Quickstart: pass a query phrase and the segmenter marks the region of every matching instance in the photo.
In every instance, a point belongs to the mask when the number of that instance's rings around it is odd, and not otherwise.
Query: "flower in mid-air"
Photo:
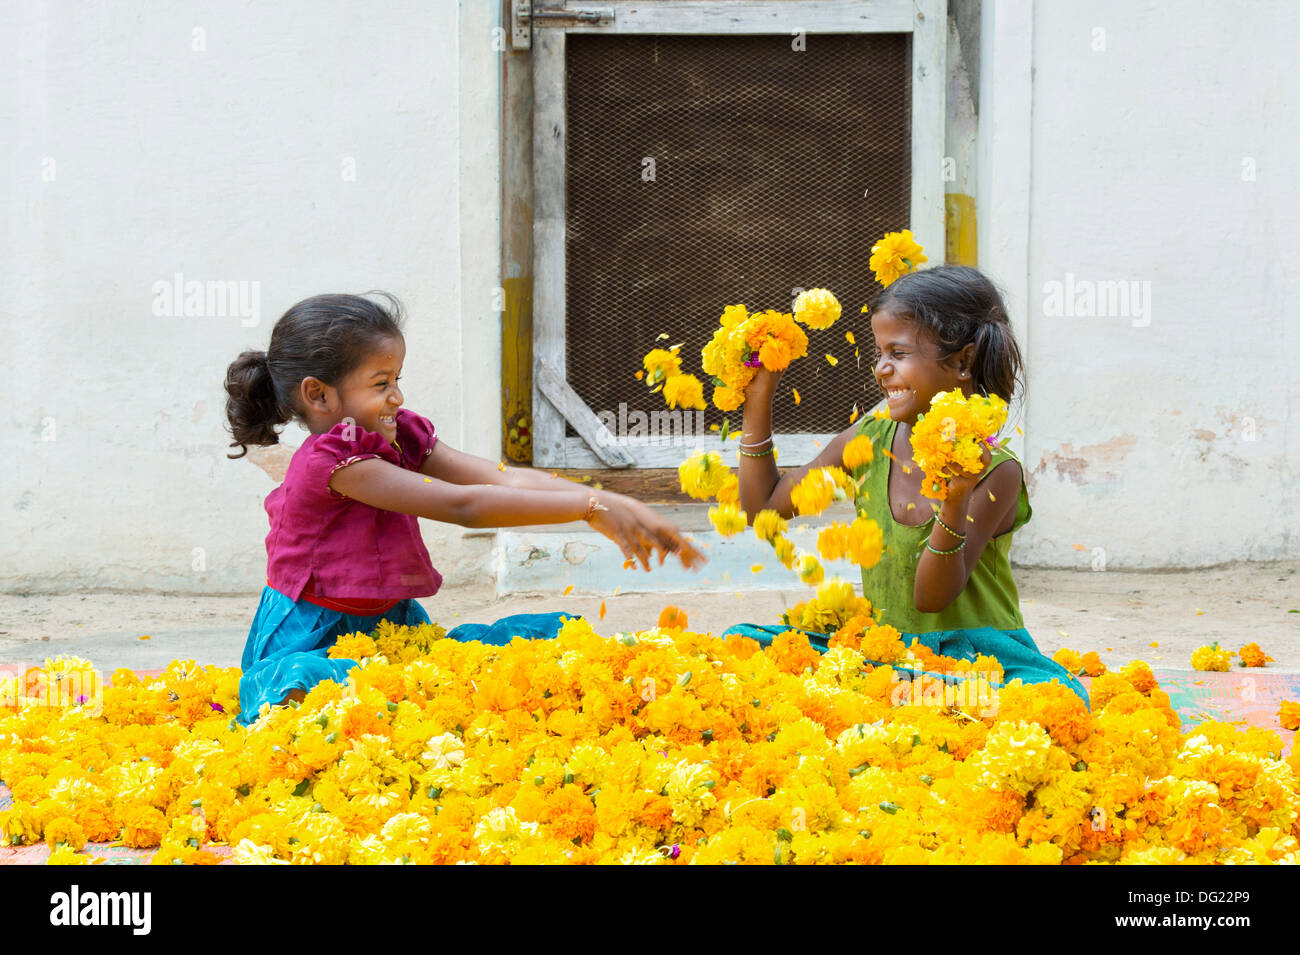
[[[794,302],[794,319],[810,328],[819,330],[828,328],[841,316],[841,306],[833,294],[825,289],[818,288],[801,292]]]
[[[872,247],[869,265],[881,285],[887,287],[903,274],[914,271],[919,264],[929,260],[923,253],[923,247],[916,242],[910,229],[899,232],[888,233]]]

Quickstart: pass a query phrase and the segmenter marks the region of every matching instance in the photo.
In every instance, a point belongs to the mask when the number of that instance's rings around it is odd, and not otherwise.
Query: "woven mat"
[[[1282,700],[1300,701],[1300,673],[1271,673],[1266,670],[1253,668],[1222,673],[1164,669],[1153,670],[1159,685],[1170,697],[1173,708],[1180,716],[1184,732],[1191,731],[1196,724],[1207,719],[1274,730],[1284,741],[1284,753],[1290,753],[1296,732],[1280,729],[1277,716]],[[87,843],[85,854],[104,858],[103,864],[132,865],[148,864],[157,850],[131,848],[99,843]],[[43,865],[49,854],[48,846],[42,845],[0,848],[0,865]],[[13,803],[9,789],[0,782],[0,812]],[[221,864],[231,864],[229,846],[213,846],[210,850],[224,858]],[[162,670],[136,670],[141,678],[158,675]],[[1086,686],[1091,681],[1083,677]]]

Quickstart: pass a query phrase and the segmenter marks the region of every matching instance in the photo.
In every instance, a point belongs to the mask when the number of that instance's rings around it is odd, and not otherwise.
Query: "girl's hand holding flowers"
[[[910,437],[914,459],[923,470],[922,495],[942,501],[955,491],[968,495],[991,461],[990,442],[1006,421],[1007,403],[997,395],[964,395],[959,388],[933,396],[928,412],[919,417]]]
[[[744,399],[747,407],[752,400],[765,406],[770,403],[774,396],[778,385],[784,373],[784,369],[774,371],[760,365],[754,377],[744,390]]]
[[[969,497],[978,482],[982,477],[990,464],[992,455],[989,445],[985,442],[981,456],[979,470],[973,473],[954,463],[949,463],[939,472],[947,481],[947,499],[964,500]]]

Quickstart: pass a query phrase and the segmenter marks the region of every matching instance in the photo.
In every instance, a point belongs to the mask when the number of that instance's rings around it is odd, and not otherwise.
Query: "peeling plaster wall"
[[[1089,568],[1100,555],[1111,569],[1196,567],[1231,561],[1300,557],[1300,272],[1283,258],[1300,246],[1294,157],[1300,147],[1295,101],[1294,52],[1300,42],[1300,7],[1284,0],[1227,8],[1211,2],[1143,3],[1111,0],[1090,4],[1005,0],[984,5],[982,25],[981,266],[996,282],[1010,284],[1028,369],[1024,450],[1035,517],[1016,537],[1015,560],[1029,566]],[[1149,292],[1149,310],[1103,302],[1099,281]],[[1026,267],[1017,263],[1022,232]],[[1032,64],[1026,84],[1020,64]]]
[[[271,5],[175,3],[166,5],[10,4],[0,10],[0,128],[5,129],[4,253],[0,260],[0,321],[7,353],[0,449],[6,464],[0,483],[0,589],[10,591],[96,588],[256,593],[264,583],[267,522],[263,504],[306,432],[291,424],[278,445],[229,462],[222,383],[227,365],[245,348],[265,349],[275,320],[298,299],[324,292],[387,289],[407,307],[406,405],[432,419],[444,441],[493,459],[499,455],[498,388],[499,330],[492,304],[499,240],[497,5],[474,0],[397,0],[361,5],[343,0],[287,0]],[[258,311],[184,317],[154,314],[153,283],[183,280],[243,282],[258,290]],[[421,521],[434,562],[450,583],[490,578],[489,540]]]

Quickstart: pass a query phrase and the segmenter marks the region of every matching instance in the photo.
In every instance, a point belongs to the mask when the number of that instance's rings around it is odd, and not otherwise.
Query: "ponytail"
[[[995,306],[990,312],[988,318],[977,327],[974,337],[975,350],[972,361],[972,371],[975,385],[988,394],[997,394],[1009,402],[1016,393],[1022,365],[1022,357],[1008,321],[1000,306]]]
[[[266,446],[278,444],[278,433],[274,426],[284,424],[290,418],[281,407],[276,396],[267,353],[262,351],[244,351],[228,368],[225,381],[225,389],[227,393],[226,414],[231,426],[233,440],[230,446],[241,448],[239,454],[228,454],[228,458],[239,458],[246,454],[248,445]]]

